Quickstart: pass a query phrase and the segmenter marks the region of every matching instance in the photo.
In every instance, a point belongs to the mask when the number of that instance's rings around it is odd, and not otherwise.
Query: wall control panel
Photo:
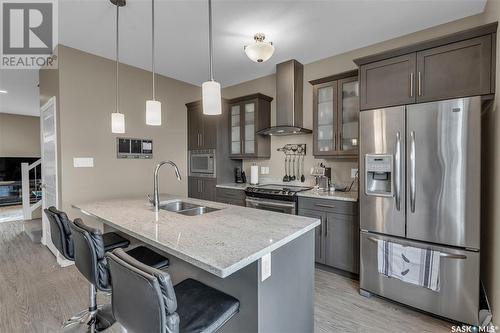
[[[153,155],[153,141],[150,139],[126,138],[117,138],[117,158],[126,159],[151,159]]]

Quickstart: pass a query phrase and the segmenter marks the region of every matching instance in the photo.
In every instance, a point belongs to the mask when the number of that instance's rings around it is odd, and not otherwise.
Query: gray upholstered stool
[[[136,260],[121,249],[117,249],[107,254],[111,278],[113,283],[112,304],[112,309],[115,319],[130,333],[138,333],[142,332],[157,333],[203,333],[216,332],[239,311],[239,301],[231,296],[192,279],[186,279],[174,287],[168,273],[146,266]]]
[[[84,224],[81,219],[75,219],[71,225],[72,234],[73,236],[75,264],[80,273],[90,282],[90,300],[88,316],[79,320],[78,324],[86,323],[90,332],[105,330],[116,321],[113,317],[110,305],[97,306],[96,299],[96,291],[112,292],[112,288],[109,277],[109,273],[107,261],[105,257],[105,250],[103,236],[100,230],[92,228]],[[146,247],[141,246],[131,250],[133,254],[137,259],[146,261],[149,264],[157,268],[163,268],[168,266],[168,259],[162,256]]]
[[[70,225],[71,223],[66,213],[57,209],[53,206],[52,206],[44,210],[49,222],[52,242],[61,255],[67,260],[74,261],[74,248],[72,232]],[[102,234],[104,250],[106,251],[110,251],[116,248],[124,248],[130,245],[130,241],[111,231],[110,233]],[[89,310],[85,309],[64,322],[62,327],[67,327],[79,323],[83,320],[86,320],[89,315]],[[90,294],[93,294],[92,285],[91,288]]]

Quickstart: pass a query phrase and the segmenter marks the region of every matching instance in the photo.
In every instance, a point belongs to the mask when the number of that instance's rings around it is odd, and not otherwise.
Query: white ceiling
[[[253,1],[245,0],[213,0],[215,79],[225,87],[273,73],[277,63],[294,58],[305,64],[324,58],[478,13],[483,11],[486,0],[362,0],[299,1],[289,0]],[[157,72],[180,80],[199,85],[208,78],[208,25],[206,0],[156,0]],[[60,0],[59,5],[59,43],[111,59],[115,58],[115,18],[116,8],[107,0]],[[122,62],[149,70],[151,66],[151,0],[127,0],[127,6],[120,10],[121,44],[120,58]],[[10,91],[7,95],[0,94],[0,112],[33,115],[39,115],[37,72],[22,70],[1,70],[0,75],[0,88]],[[244,54],[243,46],[252,42],[255,32],[263,32],[276,47],[275,55],[265,63],[259,64],[251,62]]]
[[[213,0],[214,44],[214,63],[215,77],[224,87],[276,72],[274,64],[293,58],[305,64],[324,58],[478,13],[483,11],[486,0],[376,0],[282,1]],[[156,0],[157,72],[184,81],[199,85],[208,78],[208,25],[207,0]],[[61,0],[60,4],[59,39],[62,44],[113,59],[115,55],[115,18],[116,8],[107,0]],[[125,63],[145,69],[151,69],[151,0],[127,0],[127,5],[120,10],[121,42],[120,58]],[[258,64],[252,62],[244,55],[243,46],[252,42],[255,32],[263,32],[276,47],[275,55],[266,63]]]
[[[26,70],[0,69],[0,90],[7,90],[7,94],[0,93],[0,113],[5,113],[35,116],[39,116],[39,109],[38,70]]]

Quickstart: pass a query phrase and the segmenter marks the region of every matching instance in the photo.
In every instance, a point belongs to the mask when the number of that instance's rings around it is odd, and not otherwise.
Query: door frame
[[[56,97],[52,96],[40,109],[40,134],[41,156],[42,164],[41,162],[42,176],[42,184],[44,183],[45,164],[44,143],[44,114],[49,108],[53,108],[54,130],[54,140],[56,147],[54,156],[55,158],[54,164],[55,168],[55,175],[56,173],[54,188],[55,188],[56,208],[59,208],[59,182],[58,175],[59,175],[57,142],[58,138],[57,131],[57,126],[58,122],[57,117],[57,108]],[[46,215],[42,212],[42,234],[41,243],[49,249],[55,256],[58,264],[63,267],[74,263],[64,258],[63,258],[52,242],[50,236],[50,227]],[[45,189],[42,185],[42,209],[46,207],[45,200]]]

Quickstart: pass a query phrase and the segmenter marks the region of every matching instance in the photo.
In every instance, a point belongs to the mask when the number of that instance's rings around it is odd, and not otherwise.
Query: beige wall
[[[38,117],[0,113],[0,157],[40,157],[40,118]]]
[[[493,310],[495,322],[500,322],[500,240],[500,215],[500,138],[499,131],[500,127],[499,104],[496,100],[494,107],[484,117],[484,153],[483,158],[485,186],[483,191],[482,242],[481,246],[482,268],[481,277],[486,289]],[[304,70],[304,125],[307,129],[312,127],[312,87],[308,81],[357,68],[352,59],[376,53],[466,29],[476,26],[500,20],[500,0],[489,0],[483,14],[473,16],[428,29],[415,33],[335,56],[305,65]],[[323,160],[315,160],[312,155],[312,135],[272,137],[272,155],[270,160],[246,161],[243,166],[248,171],[250,165],[254,162],[263,166],[271,166],[271,176],[278,177],[283,176],[283,155],[275,150],[286,143],[305,143],[309,146],[306,161],[306,170],[315,163]],[[223,89],[223,97],[231,98],[252,93],[260,92],[275,98],[275,76],[271,75]],[[342,183],[349,183],[350,168],[355,167],[357,162],[329,160],[325,162],[333,168],[334,177]],[[496,96],[500,96],[500,42],[497,43],[496,88]],[[275,100],[272,104],[272,122],[275,123]]]
[[[493,310],[495,323],[500,323],[500,173],[500,138],[499,134],[500,126],[500,105],[498,101],[500,97],[500,42],[497,32],[496,83],[496,99],[493,108],[486,113],[483,117],[483,157],[482,161],[483,165],[483,186],[482,201],[483,205],[482,214],[482,231],[481,254],[482,280],[485,286]],[[484,14],[484,23],[500,21],[500,0],[488,0]]]
[[[161,127],[146,126],[145,121],[145,101],[151,97],[151,73],[131,66],[120,65],[120,110],[126,116],[126,135],[111,134],[110,115],[115,109],[115,65],[113,61],[67,47],[61,46],[59,50],[59,71],[57,80],[49,75],[41,77],[41,83],[46,82],[49,88],[41,86],[41,95],[56,93],[50,87],[55,81],[59,80],[59,102],[58,108],[59,122],[61,207],[76,215],[70,206],[75,203],[124,196],[144,196],[152,191],[154,165],[161,160],[168,159],[175,161],[179,166],[183,175],[187,176],[187,122],[185,103],[200,99],[200,88],[195,86],[162,76],[157,76],[157,99],[162,102],[163,122]],[[119,136],[153,139],[154,155],[153,160],[129,160],[116,158],[116,139]],[[183,178],[182,182],[177,182],[171,169],[165,167],[161,174],[161,190],[180,195],[187,195],[187,177]],[[73,157],[94,157],[94,168],[73,168]]]
[[[438,26],[415,33],[331,57],[304,65],[304,95],[303,99],[304,121],[304,127],[312,129],[312,87],[308,81],[339,73],[357,68],[352,60],[356,58],[384,51],[416,42],[422,41],[458,31],[482,24],[484,19],[482,15],[477,15]],[[319,162],[324,162],[331,167],[334,180],[339,183],[348,185],[351,181],[350,168],[357,168],[357,160],[317,160],[312,157],[312,135],[293,136],[272,137],[271,150],[271,160],[265,160],[245,161],[243,166],[248,175],[251,163],[256,163],[262,166],[270,166],[270,177],[283,177],[284,171],[284,154],[275,150],[287,143],[306,143],[308,152],[305,161],[306,176],[310,167]],[[275,97],[275,76],[274,74],[240,84],[224,88],[223,93],[224,98],[232,98],[258,92]],[[275,116],[276,104],[274,99],[272,105],[272,123],[275,124]],[[307,177],[308,181],[312,181],[311,177]],[[268,177],[263,175],[260,177]]]

